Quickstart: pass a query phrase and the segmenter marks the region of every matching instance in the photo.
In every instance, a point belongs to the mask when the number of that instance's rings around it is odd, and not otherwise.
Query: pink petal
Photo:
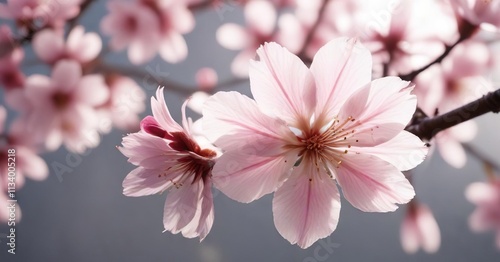
[[[172,63],[177,63],[183,60],[187,57],[188,51],[187,45],[182,35],[176,32],[171,32],[163,38],[160,44],[159,51],[160,56],[166,61]]]
[[[371,80],[372,62],[370,52],[355,39],[338,38],[329,42],[318,50],[314,58],[310,69],[316,81],[316,114],[318,117],[323,114],[327,122],[336,115],[344,103],[355,91],[369,83]]]
[[[233,60],[231,64],[231,72],[236,76],[241,78],[245,78],[248,77],[249,73],[250,60],[255,57],[255,53],[254,50],[244,49],[244,50],[237,54],[235,58]]]
[[[35,34],[33,41],[33,48],[35,53],[39,58],[45,62],[49,63],[53,63],[57,61],[60,57],[60,56],[64,54],[64,41],[63,36],[55,31],[50,29],[46,29]]]
[[[176,234],[182,231],[195,217],[202,192],[202,183],[195,183],[193,184],[187,183],[178,188],[174,187],[169,191],[165,204],[163,222],[165,230]]]
[[[73,89],[80,80],[82,76],[82,70],[80,64],[75,61],[71,60],[60,60],[54,67],[52,74],[52,81],[57,88],[57,89],[62,90],[69,91]]]
[[[267,150],[272,147],[278,147],[285,144],[283,139],[293,139],[295,137],[284,122],[265,115],[260,111],[255,101],[247,97],[236,92],[218,92],[205,102],[203,110],[203,126],[206,137],[224,150],[241,149],[245,146],[255,144],[260,146],[255,146],[251,149],[254,155],[268,156],[282,152],[284,150],[279,150],[275,152],[265,152],[263,149]],[[255,141],[259,141],[258,145]]]
[[[163,128],[164,130],[168,130],[170,132],[183,132],[183,128],[173,120],[169,111],[166,104],[164,97],[164,92],[163,88],[158,88],[156,92],[156,98],[152,97],[151,100],[151,106],[154,117]]]
[[[335,171],[337,180],[342,189],[345,198],[355,207],[366,212],[387,212],[396,210],[399,207],[395,204],[403,204],[408,202],[414,197],[415,193],[413,187],[401,172],[394,166],[374,156],[357,154],[347,154],[342,160],[342,164]]]
[[[215,186],[221,191],[229,197],[237,201],[246,203],[251,202],[267,194],[271,193],[283,183],[294,164],[297,157],[297,153],[290,153],[282,155],[272,156],[260,156],[257,154],[246,154],[240,151],[235,150],[225,152],[218,160],[215,165],[212,172],[213,176],[212,179]]]
[[[101,105],[107,101],[108,101],[110,93],[108,88],[105,83],[103,76],[95,74],[96,75],[87,75],[81,78],[81,80],[78,85],[75,91],[75,96],[79,101],[88,104],[86,105],[97,106]]]
[[[357,152],[365,153],[374,155],[383,160],[388,162],[396,167],[401,171],[405,171],[414,168],[424,160],[428,152],[428,147],[416,136],[406,131],[402,131],[392,139],[386,142],[373,147],[352,147],[351,150]]]
[[[441,240],[440,232],[439,227],[430,209],[426,206],[420,205],[417,211],[418,213],[416,222],[420,230],[422,245],[423,250],[429,253],[433,253],[437,252],[440,246]]]
[[[212,68],[208,67],[204,67],[204,68],[199,69],[196,74],[195,78],[198,86],[201,90],[206,91],[212,90],[214,88],[218,81],[218,76],[216,71]]]
[[[466,188],[465,195],[468,201],[477,205],[485,203],[494,203],[499,196],[500,194],[494,186],[490,184],[482,182],[474,182],[476,183],[472,183]]]
[[[353,117],[355,121],[349,122],[343,129],[353,129],[355,132],[351,140],[360,140],[355,144],[358,146],[374,146],[387,141],[399,134],[404,128],[410,120],[416,108],[416,97],[410,93],[412,88],[408,87],[408,82],[400,80],[398,77],[387,77],[375,80],[369,85],[357,90],[345,103],[342,107],[338,117],[339,121],[343,121],[349,117]]]
[[[162,177],[158,179],[158,171],[145,169],[141,167],[137,167],[137,168],[131,171],[124,180],[122,184],[123,188],[123,194],[127,196],[136,197],[155,194],[160,193],[167,189],[172,183]]]
[[[472,231],[477,233],[484,232],[490,229],[491,228],[491,224],[488,215],[484,209],[477,209],[469,216],[468,223],[469,221],[469,226]]]
[[[255,1],[251,1],[246,4],[244,10],[246,20],[249,27],[257,33],[261,35],[271,35],[274,30],[277,18],[275,7],[268,1],[257,0]]]
[[[273,201],[273,212],[275,225],[279,233],[292,244],[297,244],[302,248],[306,248],[310,246],[319,239],[327,237],[336,229],[339,218],[340,208],[340,196],[335,183],[324,171],[307,162],[303,162],[299,166],[295,168],[291,176],[276,192]]]
[[[447,129],[442,132],[437,134],[435,138],[435,141],[440,154],[447,163],[456,168],[461,168],[465,166],[466,162],[466,154],[460,142],[456,140],[447,133]]]
[[[134,165],[143,167],[151,170],[156,169],[158,174],[162,173],[169,167],[176,163],[179,158],[185,156],[171,149],[168,145],[168,141],[164,139],[148,134],[141,132],[131,134],[123,138],[122,145],[124,146],[118,148],[123,154],[129,158],[128,161]]]
[[[51,81],[47,76],[41,75],[30,75],[26,80],[26,84],[25,88],[24,93],[29,102],[36,106],[45,106],[47,102],[48,98],[54,90],[54,86],[53,88]]]
[[[454,138],[458,141],[463,142],[468,142],[474,139],[476,135],[478,132],[478,127],[476,123],[472,120],[470,121],[464,122],[462,123],[447,129],[446,131]]]
[[[276,115],[294,126],[300,125],[299,121],[309,122],[314,109],[315,99],[314,79],[308,69],[300,59],[286,49],[275,43],[266,43],[257,50],[260,61],[251,61],[250,66],[250,79],[251,91],[261,110],[271,116]]]
[[[76,39],[71,39],[71,33],[68,39],[68,47],[75,56],[78,57],[79,61],[84,62],[89,62],[96,58],[99,54],[102,48],[102,43],[101,39],[98,34],[91,32],[84,35],[76,42]],[[75,41],[74,43],[69,42],[72,40]],[[74,30],[77,28],[73,29]]]
[[[182,236],[189,238],[199,237],[201,242],[208,234],[213,224],[214,217],[213,198],[211,190],[211,184],[209,180],[204,181],[200,180],[198,182],[202,191],[200,197],[196,211],[195,215],[189,224],[185,226],[182,230]]]
[[[403,249],[406,253],[413,254],[417,252],[419,248],[420,244],[420,237],[419,239],[420,234],[419,229],[415,220],[413,217],[406,216],[401,224],[400,235],[401,244]]]
[[[202,91],[198,91],[194,93],[193,93],[189,99],[187,105],[190,109],[197,113],[202,114],[202,111],[204,103],[207,101],[210,96],[208,93]]]
[[[169,7],[169,13],[171,26],[178,32],[184,34],[189,32],[192,31],[195,25],[195,20],[192,13],[182,4],[178,5],[174,5],[173,7]]]
[[[127,52],[128,56],[129,59],[132,64],[137,65],[142,64],[150,60],[155,56],[157,52],[157,48],[153,46],[153,41],[150,43],[140,40],[134,40],[130,45]]]
[[[216,38],[219,44],[228,49],[233,50],[240,50],[244,48],[249,44],[248,41],[249,41],[248,32],[241,26],[237,24],[231,23],[226,23],[219,28],[216,33]]]
[[[22,169],[25,175],[31,179],[36,180],[42,180],[46,179],[49,173],[48,167],[44,160],[33,151],[25,147],[21,147],[17,146],[17,152],[19,156],[22,156]]]

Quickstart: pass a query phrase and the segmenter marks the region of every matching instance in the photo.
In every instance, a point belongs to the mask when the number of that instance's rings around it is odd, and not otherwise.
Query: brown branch
[[[418,75],[429,68],[435,64],[441,63],[443,59],[447,57],[450,52],[460,43],[466,39],[459,38],[456,42],[449,46],[447,44],[445,47],[445,51],[438,57],[434,60],[432,61],[428,64],[422,67],[407,74],[399,75],[399,77],[403,80],[409,81],[413,81],[416,77]]]
[[[478,28],[477,26],[467,22],[464,22],[460,27],[460,37],[456,42],[451,45],[445,45],[445,49],[443,53],[438,57],[432,61],[428,64],[418,69],[406,74],[399,75],[400,78],[407,81],[413,81],[416,77],[418,75],[430,67],[434,65],[442,62],[456,46],[465,40],[471,37],[476,32]]]
[[[317,19],[309,31],[300,50],[297,54],[298,54],[298,56],[302,58],[303,61],[306,56],[306,53],[308,45],[309,45],[313,38],[315,33],[320,25],[326,10],[326,7],[329,1],[330,0],[323,0],[323,1],[318,11]]]
[[[464,143],[462,144],[465,150],[472,155],[483,162],[486,165],[500,172],[500,165],[499,165],[490,159],[485,155],[481,152],[480,152],[475,148],[471,145],[466,143]]]
[[[425,118],[417,123],[411,125],[406,128],[406,130],[425,140],[429,140],[441,131],[469,120],[489,112],[499,113],[500,109],[500,88],[497,91],[491,92],[476,100],[442,115],[437,116],[430,118]]]
[[[199,87],[195,86],[189,86],[156,74],[136,68],[101,63],[97,65],[94,69],[95,71],[106,74],[107,73],[115,73],[135,78],[135,79],[147,82],[150,81],[155,81],[155,86],[164,86],[168,90],[169,90],[188,96],[197,91],[200,91]],[[223,90],[238,84],[243,83],[248,81],[248,78],[235,78],[222,81],[218,84],[211,90],[207,92],[212,94],[218,91]]]

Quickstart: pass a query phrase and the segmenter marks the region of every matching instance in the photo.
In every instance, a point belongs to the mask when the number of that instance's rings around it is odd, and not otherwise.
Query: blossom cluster
[[[106,13],[99,23],[101,33],[89,31],[78,20],[92,4],[92,0],[9,0],[0,5],[0,18],[10,20],[12,25],[0,25],[0,81],[6,106],[0,106],[0,168],[6,165],[6,148],[15,148],[19,158],[17,183],[22,186],[25,176],[40,181],[48,176],[48,167],[39,154],[64,148],[76,154],[98,145],[102,137],[115,127],[131,133],[124,137],[120,150],[136,168],[123,180],[124,194],[133,197],[169,192],[165,202],[163,223],[166,231],[204,240],[214,223],[213,186],[236,201],[247,203],[274,193],[272,210],[277,231],[291,243],[306,248],[335,231],[340,217],[340,192],[353,207],[366,212],[393,212],[399,205],[409,203],[401,228],[401,242],[405,252],[414,253],[421,247],[425,252],[436,252],[440,244],[439,227],[428,206],[418,202],[408,172],[436,151],[453,167],[460,168],[466,164],[466,151],[461,144],[474,139],[478,127],[470,120],[438,133],[428,142],[404,130],[423,118],[443,114],[474,100],[495,89],[494,80],[489,77],[499,64],[496,46],[500,24],[500,1],[464,0],[433,1],[385,0],[364,1],[356,0],[241,0],[235,1],[205,0],[108,0]],[[152,116],[140,117],[145,108],[146,93],[137,82],[137,67],[153,60],[157,55],[167,63],[178,64],[188,57],[189,51],[185,36],[193,32],[196,25],[195,12],[203,8],[212,9],[222,18],[224,9],[242,8],[244,24],[222,23],[214,35],[220,46],[238,53],[229,67],[236,78],[249,79],[252,98],[236,92],[219,92],[217,74],[211,67],[201,68],[195,76],[197,86],[183,93],[192,93],[182,107],[182,126],[175,122],[165,102],[165,91],[177,90],[173,81],[157,81],[164,85],[151,100]],[[481,186],[474,184],[467,192],[468,199],[479,206],[470,223],[473,230],[498,229],[498,202],[496,181]],[[50,71],[49,75],[25,73],[27,43],[31,46],[38,63]],[[110,64],[107,52],[125,52],[133,70]],[[0,203],[5,202],[6,178],[0,169]],[[195,121],[186,116],[186,106],[203,116]],[[6,214],[0,212],[0,221],[6,220]]]

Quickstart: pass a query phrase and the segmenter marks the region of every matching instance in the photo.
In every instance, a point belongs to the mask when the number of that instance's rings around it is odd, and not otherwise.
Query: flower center
[[[315,132],[309,132],[309,135],[298,140],[302,143],[298,146],[301,150],[300,155],[303,161],[309,161],[314,164],[317,168],[324,168],[328,171],[329,170],[328,166],[332,166],[339,168],[342,162],[343,156],[349,152],[349,148],[351,148],[351,142],[356,142],[360,141],[351,139],[355,132],[354,126],[349,126],[348,124],[355,121],[354,117],[350,116],[343,121],[337,119],[327,125],[320,130]]]
[[[69,104],[71,100],[71,96],[68,94],[61,92],[57,92],[52,95],[52,101],[55,107],[60,110],[65,109]]]

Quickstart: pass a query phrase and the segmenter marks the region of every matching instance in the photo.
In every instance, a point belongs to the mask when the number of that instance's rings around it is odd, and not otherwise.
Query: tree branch
[[[167,77],[157,75],[152,72],[140,70],[140,69],[115,65],[101,63],[96,66],[95,70],[101,73],[115,73],[135,78],[146,82],[153,81],[155,82],[157,86],[165,86],[165,90],[166,89],[188,96],[197,91],[200,91],[199,87],[195,86],[189,86],[167,78]],[[248,81],[248,78],[235,78],[219,82],[211,91],[205,91],[212,94],[218,91],[223,90],[238,84],[243,83]]]
[[[442,115],[431,118],[425,118],[417,123],[408,126],[406,130],[425,140],[429,140],[441,131],[489,112],[499,113],[500,109],[500,88],[497,91],[491,92],[476,100]]]
[[[329,0],[323,0],[321,5],[318,11],[318,15],[316,20],[315,22],[309,31],[299,52],[297,53],[299,57],[303,58],[306,57],[306,53],[308,45],[309,45],[313,38],[315,33],[321,22],[325,13],[327,4],[328,4]]]

